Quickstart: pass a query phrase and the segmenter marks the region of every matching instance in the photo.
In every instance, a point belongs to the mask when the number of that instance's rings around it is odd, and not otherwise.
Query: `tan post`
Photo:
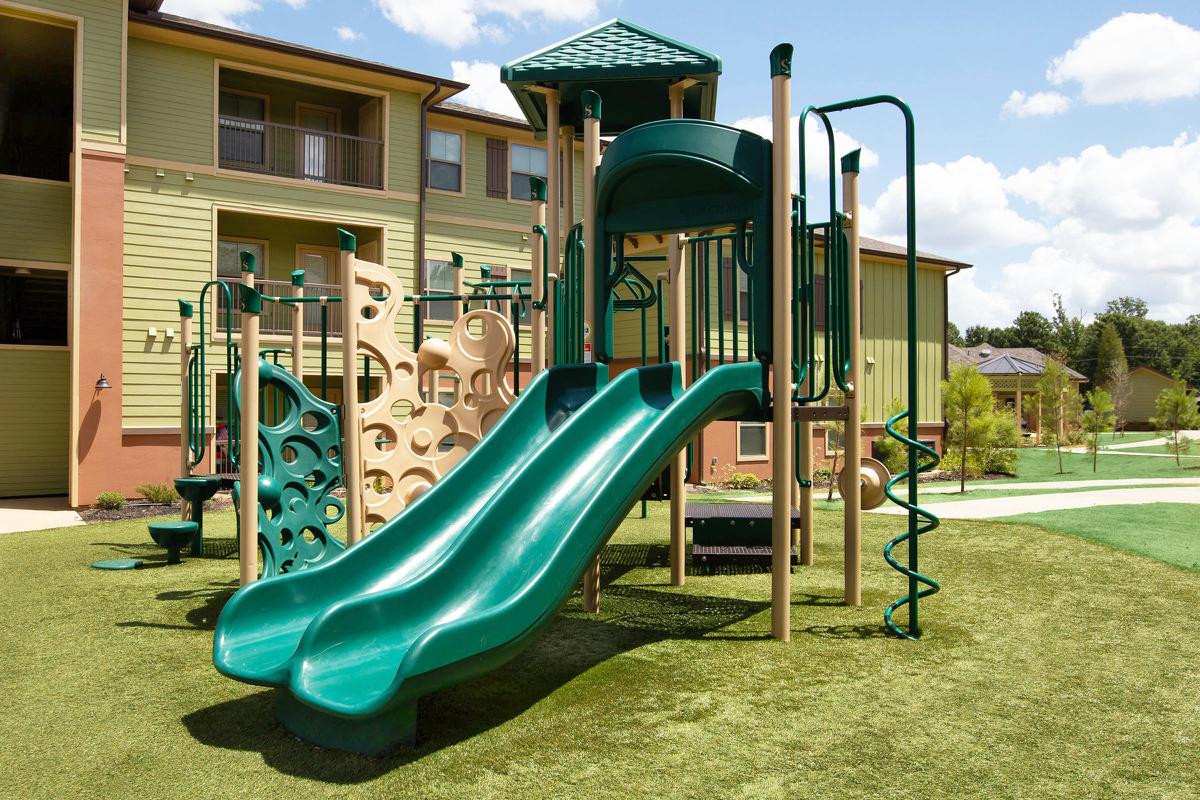
[[[580,96],[584,120],[583,193],[582,223],[585,257],[583,261],[584,325],[584,363],[590,363],[594,361],[593,336],[596,327],[594,290],[595,272],[593,260],[589,255],[595,252],[596,243],[593,222],[595,214],[595,175],[600,159],[600,139],[602,107],[600,95],[591,90],[585,90]],[[583,580],[583,601],[585,613],[598,613],[600,606],[600,565],[598,556],[585,573]]]
[[[686,322],[686,277],[683,257],[684,241],[680,233],[667,236],[668,310],[670,328],[669,343],[669,359],[680,364],[682,387],[688,386],[686,345],[687,341]],[[670,472],[670,527],[669,556],[672,585],[683,586],[686,579],[686,538],[685,521],[687,456],[685,447],[673,456]],[[694,82],[689,79],[673,83],[668,90],[670,118],[683,118],[683,91]]]
[[[862,412],[862,356],[860,291],[861,271],[859,242],[860,234],[857,218],[859,211],[858,179],[860,150],[856,150],[842,157],[844,228],[848,239],[850,356],[849,390],[844,395],[849,414],[845,429],[845,469],[851,470],[853,489],[844,498],[844,594],[846,605],[861,606],[861,501],[860,481],[862,448],[861,428]]]
[[[292,374],[303,384],[304,368],[303,362],[304,354],[304,304],[295,302],[292,309]],[[296,270],[291,273],[292,297],[297,298],[304,296],[304,270]]]
[[[190,411],[189,368],[192,339],[192,330],[193,307],[189,302],[179,299],[180,319],[180,349],[181,353],[180,370],[180,477],[187,477],[191,474],[190,451]],[[181,520],[191,520],[190,502],[181,498]]]
[[[240,583],[244,585],[256,580],[258,571],[258,461],[259,376],[258,361],[261,299],[254,289],[254,255],[244,251],[241,255],[241,295],[239,304],[242,310],[241,339],[240,425],[241,441],[239,450],[240,486],[239,571]]]
[[[790,194],[791,144],[789,119],[790,115],[790,79],[793,48],[790,44],[779,44],[771,52],[772,96],[772,218],[773,312],[772,373],[772,633],[777,640],[790,641],[791,559],[792,402],[791,344],[792,340],[792,294],[790,214],[791,210]]]
[[[547,185],[540,177],[529,177],[531,196],[531,211],[533,236],[531,243],[530,331],[531,341],[530,357],[531,361],[531,377],[546,368],[546,314],[544,305],[539,306],[540,302],[549,298],[543,278],[543,248],[553,248],[554,234],[547,229],[546,200]]]
[[[547,90],[545,94],[547,110],[547,170],[544,199],[549,205],[549,210],[544,210],[541,224],[546,227],[548,239],[548,271],[557,271],[561,252],[560,206],[559,202],[562,174],[559,157],[561,144],[560,117],[560,96],[557,90]],[[541,338],[544,354],[545,330],[545,317],[543,313],[543,334]],[[542,295],[533,292],[535,299]],[[543,364],[547,363],[544,356]]]
[[[347,544],[352,545],[362,538],[362,503],[363,483],[360,450],[361,427],[357,378],[359,308],[354,299],[356,295],[356,236],[339,228],[339,265],[342,288],[343,329],[342,336],[342,356],[343,438],[344,442],[343,463],[346,490],[345,515],[347,530]]]

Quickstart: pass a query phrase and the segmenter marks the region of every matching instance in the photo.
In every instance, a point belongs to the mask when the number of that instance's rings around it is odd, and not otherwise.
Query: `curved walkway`
[[[1117,488],[1058,494],[996,497],[937,504],[929,509],[941,519],[981,519],[1003,517],[1036,512],[1093,507],[1098,506],[1162,503],[1183,503],[1200,504],[1200,485],[1176,486],[1167,487]],[[890,505],[886,505],[870,513],[905,514],[906,510]],[[1019,484],[1026,486],[1045,486],[1045,484]]]

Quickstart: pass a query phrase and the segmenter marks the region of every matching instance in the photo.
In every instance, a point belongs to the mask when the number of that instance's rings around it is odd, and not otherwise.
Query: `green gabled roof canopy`
[[[581,92],[591,88],[599,93],[603,101],[602,133],[612,136],[638,124],[669,117],[668,86],[687,77],[696,82],[684,92],[684,116],[712,120],[715,113],[717,81],[721,70],[720,57],[621,19],[614,19],[501,66],[501,80],[509,87],[539,139],[546,134],[546,97],[534,87],[556,88],[560,94],[560,124],[575,126],[577,132],[582,132],[582,111],[578,99]]]

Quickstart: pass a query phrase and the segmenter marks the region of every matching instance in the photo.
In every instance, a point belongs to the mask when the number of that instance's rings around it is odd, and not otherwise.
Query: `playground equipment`
[[[916,271],[912,113],[897,99],[883,96],[804,110],[825,121],[830,157],[830,220],[810,225],[807,198],[790,194],[790,44],[771,53],[773,142],[749,132],[682,116],[682,86],[670,89],[672,118],[636,125],[615,137],[599,165],[601,102],[595,91],[582,91],[585,187],[581,236],[569,235],[560,274],[544,221],[544,194],[534,196],[532,228],[543,248],[534,268],[531,329],[553,331],[556,341],[533,344],[534,379],[479,443],[437,482],[405,495],[403,510],[320,569],[295,572],[245,586],[226,604],[215,631],[214,664],[226,675],[255,684],[277,686],[276,715],[292,732],[321,745],[374,753],[414,741],[417,698],[492,669],[530,643],[582,578],[585,609],[596,610],[599,600],[598,553],[648,485],[671,464],[671,570],[674,583],[684,582],[684,476],[687,444],[714,420],[771,421],[773,474],[770,534],[773,635],[789,639],[794,500],[800,499],[800,563],[812,563],[812,422],[845,419],[848,474],[845,478],[845,601],[860,605],[860,512],[882,493],[908,510],[908,529],[886,546],[885,558],[909,580],[909,591],[883,614],[888,629],[905,638],[918,637],[918,601],[939,588],[918,569],[916,538],[936,526],[936,518],[917,507],[916,474],[936,463],[936,455],[916,442]],[[837,210],[831,113],[881,103],[896,105],[905,116],[908,163],[908,409],[887,422],[887,431],[909,447],[908,469],[893,478],[860,458],[861,376],[856,152],[842,159],[843,211]],[[733,264],[748,284],[747,350],[726,362],[723,334],[714,365],[708,324],[702,366],[684,386],[689,245],[693,278],[708,260],[702,249],[729,247]],[[647,311],[648,282],[624,252],[626,236],[645,233],[666,236],[670,361],[608,375],[614,355],[613,316],[625,303]],[[353,237],[342,237],[344,311],[348,319],[391,319],[380,302],[400,293],[393,277],[355,259]],[[349,391],[344,408],[347,506],[352,544],[366,457],[355,453],[371,407]],[[344,385],[355,385],[358,358],[373,341],[348,324],[343,341]],[[817,354],[815,239],[824,239],[824,358]],[[243,419],[255,419],[258,370],[242,370]],[[252,436],[242,429],[242,487],[256,487]],[[432,368],[453,358],[433,345],[418,361]],[[242,288],[243,317],[257,314],[255,292]],[[709,285],[691,291],[708,319]],[[846,399],[839,405],[822,404],[836,385]],[[892,555],[901,542],[909,546],[907,567]],[[254,534],[243,507],[242,548]],[[908,607],[907,631],[892,619],[900,607]],[[908,500],[900,500],[893,488],[908,477]],[[894,427],[907,418],[907,437]]]

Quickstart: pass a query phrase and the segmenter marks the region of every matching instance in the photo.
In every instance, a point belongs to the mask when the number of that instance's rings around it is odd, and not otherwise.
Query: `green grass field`
[[[1006,522],[1021,522],[1075,535],[1097,542],[1148,556],[1163,562],[1200,571],[1200,527],[1195,524],[1199,508],[1191,504],[1157,503],[1146,505],[1127,505],[1039,512],[1005,518]]]
[[[691,578],[683,588],[666,587],[665,506],[652,503],[650,520],[629,519],[604,552],[603,613],[584,616],[575,597],[532,648],[493,674],[425,698],[420,705],[417,750],[373,759],[315,749],[290,737],[272,720],[270,691],[224,679],[211,666],[212,630],[221,607],[236,586],[233,558],[192,559],[166,569],[141,520],[0,537],[5,622],[0,628],[0,688],[6,704],[0,736],[0,798],[451,798],[586,797],[893,798],[933,797],[1126,798],[1195,797],[1200,791],[1195,762],[1200,685],[1193,676],[1200,649],[1193,622],[1200,595],[1200,574],[1074,537],[1016,524],[949,522],[923,540],[924,568],[946,587],[922,606],[927,636],[917,644],[883,637],[879,614],[903,586],[877,555],[899,520],[868,516],[864,528],[864,608],[841,606],[840,526],[835,513],[817,511],[817,565],[794,574],[792,643],[769,640],[768,576],[756,572]],[[89,570],[90,561],[120,555],[145,557],[148,567],[128,574]],[[231,514],[210,517],[211,551],[233,551]]]
[[[1059,474],[1059,464],[1054,450],[1046,448],[1023,448],[1018,452],[1017,476],[998,479],[1004,482],[1026,482],[1128,478],[1200,477],[1200,457],[1184,458],[1182,466],[1176,466],[1173,459],[1130,456],[1113,453],[1103,453],[1098,456],[1094,472],[1091,454],[1062,452],[1063,473]],[[952,485],[947,482],[942,482],[937,485]],[[969,485],[980,481],[967,481]]]

